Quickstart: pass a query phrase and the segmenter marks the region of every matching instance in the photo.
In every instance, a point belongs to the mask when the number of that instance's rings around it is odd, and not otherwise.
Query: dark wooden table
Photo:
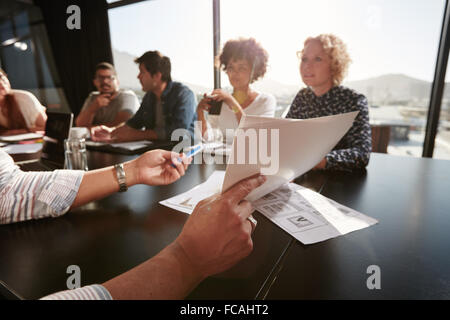
[[[318,244],[306,246],[296,242],[290,247],[274,283],[267,296],[268,299],[450,299],[450,161],[392,156],[373,153],[366,174],[327,174],[327,180],[321,193],[330,198],[379,220],[377,225]],[[373,271],[367,272],[367,268],[373,265],[378,266],[381,289],[368,290],[367,283],[368,278],[374,275]]]
[[[67,289],[66,282],[70,274],[65,273],[69,265],[78,265],[81,270],[81,285],[103,282],[128,270],[156,254],[177,237],[189,215],[162,206],[157,202],[188,190],[206,180],[215,169],[224,170],[226,165],[191,165],[183,178],[169,186],[154,187],[142,185],[131,187],[127,193],[116,194],[76,209],[59,218],[51,218],[0,226],[0,280],[22,297],[35,299],[56,291]],[[254,217],[260,222],[254,234],[255,247],[251,255],[227,272],[210,278],[203,282],[188,298],[197,299],[254,299],[290,243],[291,237],[257,212]],[[88,154],[89,169],[94,169],[129,160],[136,157],[91,151]]]
[[[375,226],[317,244],[304,246],[259,213],[253,214],[259,223],[253,235],[255,251],[231,270],[207,279],[189,295],[187,299],[246,299],[375,298],[448,298],[450,290],[450,257],[448,250],[450,243],[450,197],[446,195],[450,189],[450,166],[448,161],[397,157],[373,153],[367,173],[341,174],[318,172],[308,173],[296,181],[350,207],[378,219],[380,223]],[[103,282],[137,265],[154,255],[176,238],[189,216],[158,204],[162,200],[183,192],[206,180],[215,169],[226,169],[219,165],[191,165],[184,177],[172,185],[163,187],[135,186],[125,193],[116,194],[74,210],[59,218],[25,222],[11,225],[0,226],[0,281],[23,297],[34,299],[53,292],[66,289],[67,266],[78,265],[81,270],[81,285]],[[87,155],[91,169],[129,160],[134,157],[90,151]],[[381,290],[368,290],[366,286],[367,275],[366,270],[369,265],[378,265],[381,270]]]

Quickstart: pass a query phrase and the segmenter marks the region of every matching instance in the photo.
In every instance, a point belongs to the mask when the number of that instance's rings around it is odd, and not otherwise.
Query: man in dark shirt
[[[171,66],[170,59],[157,51],[148,51],[134,61],[139,65],[140,71],[138,77],[143,89],[146,93],[139,109],[134,116],[125,123],[113,128],[104,126],[95,127],[91,129],[92,139],[96,141],[113,141],[118,142],[144,140],[171,140],[171,134],[176,129],[185,129],[190,131],[193,136],[194,124],[196,120],[196,101],[195,96],[191,90],[186,86],[178,82],[173,82],[171,78]]]

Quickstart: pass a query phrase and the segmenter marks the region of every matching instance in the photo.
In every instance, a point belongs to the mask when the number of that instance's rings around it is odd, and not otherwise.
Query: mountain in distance
[[[355,81],[344,82],[343,85],[353,89],[367,97],[370,104],[385,105],[410,105],[416,107],[423,107],[428,108],[428,105],[431,92],[431,82],[418,79],[402,74],[387,74],[376,77]],[[291,101],[300,89],[305,86],[303,83],[296,85],[287,85],[274,80],[266,78],[257,82],[252,86],[257,90],[274,94],[278,100]],[[450,104],[450,83],[446,83],[443,98],[444,102],[443,106]]]
[[[413,78],[403,74],[388,74],[363,80],[344,82],[343,84],[365,95],[368,99],[371,105],[411,105],[417,107],[423,107],[427,108],[431,90],[431,82]],[[134,60],[136,57],[128,53],[113,49],[113,56],[121,87],[134,90],[142,97],[144,93],[141,90],[141,86],[137,78],[138,71],[138,67]],[[297,93],[304,86],[303,84],[295,85],[285,84],[269,78],[264,78],[253,84],[253,88],[262,92],[272,93],[277,99],[278,104],[285,105],[290,104]],[[186,82],[182,79],[175,79],[184,83],[188,86],[198,95],[210,92],[212,85],[210,88]],[[444,94],[444,101],[443,108],[450,103],[450,83],[446,83]]]
[[[372,104],[398,104],[403,105],[408,104],[412,104],[416,106],[427,107],[431,91],[431,82],[413,78],[403,74],[388,74],[357,81],[346,82],[345,85],[365,95]],[[450,91],[447,83],[444,98],[450,98]]]
[[[285,84],[275,80],[266,77],[262,79],[255,82],[251,86],[256,90],[262,92],[267,92],[277,96],[295,96],[299,90],[303,87],[303,84],[294,85],[290,84]]]

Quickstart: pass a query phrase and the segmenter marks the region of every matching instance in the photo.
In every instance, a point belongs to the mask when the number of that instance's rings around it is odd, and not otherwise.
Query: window
[[[436,138],[435,139],[435,145],[433,153],[433,158],[450,160],[450,101],[450,63],[448,63],[446,73],[446,80],[442,99],[441,110]]]
[[[114,62],[122,88],[133,89],[140,97],[144,94],[137,79],[138,67],[134,62],[135,58],[150,50],[157,50],[171,59],[172,69],[172,79],[188,85],[197,95],[198,100],[203,93],[209,93],[213,87],[213,70],[212,1],[198,0],[156,0],[142,2],[121,7],[109,9],[110,30],[113,52]]]
[[[61,88],[59,79],[48,40],[46,30],[39,7],[22,2],[6,0],[1,2],[0,9],[1,14],[0,19],[0,64],[7,74],[13,89],[23,89],[32,92],[40,101],[45,106],[49,108],[56,108],[62,111],[69,111],[67,101]]]
[[[253,37],[262,44],[269,54],[269,68],[265,78],[254,84],[254,88],[275,94],[279,106],[278,115],[288,108],[298,90],[303,86],[299,73],[296,51],[302,48],[305,38],[323,33],[334,33],[345,41],[353,61],[343,85],[350,87],[366,95],[369,101],[371,122],[390,126],[391,134],[388,153],[420,157],[422,152],[427,113],[437,54],[445,1],[399,0],[395,1],[351,0],[342,1],[324,0],[313,1],[263,0],[221,0],[221,38],[222,44],[230,39],[240,37]],[[441,134],[440,138],[449,141],[446,148],[443,144],[440,152],[450,155],[450,137],[444,138],[445,134]],[[225,88],[228,84],[227,77],[223,73],[222,80]]]

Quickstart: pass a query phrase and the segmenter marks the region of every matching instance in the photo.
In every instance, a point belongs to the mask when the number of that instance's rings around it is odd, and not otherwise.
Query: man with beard
[[[120,142],[146,140],[164,140],[168,141],[172,140],[172,134],[178,129],[185,133],[184,137],[189,138],[193,137],[195,123],[197,116],[195,111],[196,101],[194,93],[185,85],[176,81],[172,81],[171,74],[171,65],[170,58],[162,54],[158,51],[148,51],[134,61],[139,65],[139,71],[138,78],[145,93],[139,109],[133,117],[121,125],[113,126],[102,125],[91,128],[91,137],[93,141],[112,142]]]
[[[130,90],[119,89],[119,83],[115,69],[110,63],[102,62],[97,65],[93,82],[98,91],[91,92],[84,104],[80,113],[76,119],[76,125],[82,127],[89,127],[97,125],[116,126],[130,119],[135,113],[139,107],[139,102],[134,92]]]

